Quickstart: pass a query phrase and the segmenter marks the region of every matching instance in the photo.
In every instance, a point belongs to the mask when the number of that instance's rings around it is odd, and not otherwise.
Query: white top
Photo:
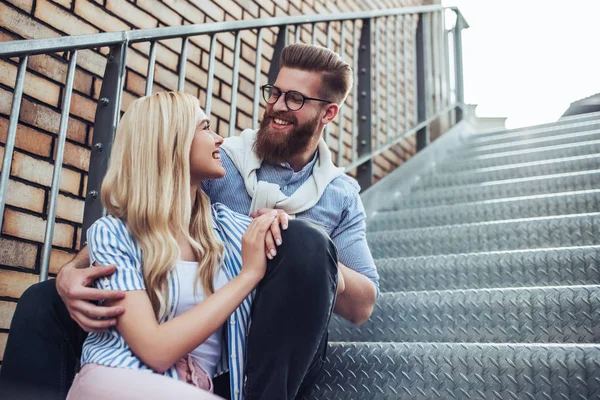
[[[179,288],[180,293],[175,313],[175,317],[189,310],[204,300],[205,296],[200,281],[198,284],[195,297],[194,294],[194,282],[198,266],[197,262],[184,261],[180,260],[176,262],[175,272],[178,276]],[[210,377],[214,376],[216,366],[221,355],[221,351],[222,329],[218,329],[203,343],[190,353],[193,358],[204,370]],[[214,283],[214,289],[217,290],[227,283],[227,279],[223,269],[218,269]]]

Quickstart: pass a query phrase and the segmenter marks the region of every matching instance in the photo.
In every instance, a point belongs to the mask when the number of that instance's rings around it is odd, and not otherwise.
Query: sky
[[[507,117],[506,126],[511,128],[548,122],[557,120],[572,102],[599,92],[600,88],[600,0],[569,0],[565,1],[519,0],[442,0],[443,6],[458,6],[471,27],[463,31],[463,56],[465,103],[477,105],[477,117]]]

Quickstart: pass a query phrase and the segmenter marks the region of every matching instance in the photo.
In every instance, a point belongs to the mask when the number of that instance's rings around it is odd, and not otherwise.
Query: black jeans
[[[282,232],[283,240],[276,257],[268,262],[266,275],[259,285],[252,310],[252,322],[248,334],[248,355],[246,367],[246,399],[277,400],[300,398],[308,394],[319,376],[327,348],[327,328],[334,304],[337,285],[337,256],[335,246],[323,230],[315,225],[301,220],[291,220],[288,230]],[[86,335],[70,317],[56,290],[54,281],[48,281],[31,286],[19,300],[11,326],[0,375],[0,399],[64,399],[73,380],[81,353],[81,348]],[[227,374],[215,379],[215,393],[229,399],[229,380]]]

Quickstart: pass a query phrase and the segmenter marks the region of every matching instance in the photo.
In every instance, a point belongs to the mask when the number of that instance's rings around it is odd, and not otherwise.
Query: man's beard
[[[297,127],[298,122],[293,114],[281,113],[273,112],[268,115],[266,111],[257,133],[254,145],[254,151],[259,158],[269,163],[277,163],[288,162],[292,157],[301,153],[306,150],[312,141],[318,139],[319,134],[315,133],[319,123],[319,115]],[[288,132],[283,133],[270,127],[270,123],[273,118],[281,118],[292,123],[292,129]]]

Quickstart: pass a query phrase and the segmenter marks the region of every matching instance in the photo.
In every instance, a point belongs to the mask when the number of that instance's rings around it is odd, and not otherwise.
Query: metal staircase
[[[426,166],[413,175],[409,166],[400,168],[382,185],[374,186],[365,200],[368,216],[368,239],[381,276],[381,294],[371,319],[359,328],[335,316],[330,325],[330,348],[324,373],[312,398],[332,399],[599,399],[600,393],[600,113],[524,129],[476,134],[457,133],[457,143],[442,157],[430,155]],[[375,198],[382,199],[375,207],[367,203]],[[444,142],[429,146],[434,153]],[[403,190],[397,182],[408,181]]]

